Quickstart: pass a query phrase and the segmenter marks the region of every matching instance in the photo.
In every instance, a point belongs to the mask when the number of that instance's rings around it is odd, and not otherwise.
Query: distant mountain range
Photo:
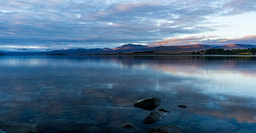
[[[43,52],[0,52],[0,54],[31,54],[50,55],[81,55],[100,54],[117,54],[142,53],[154,53],[173,52],[188,52],[205,50],[210,49],[226,49],[224,50],[231,49],[241,49],[256,48],[256,45],[242,44],[222,45],[223,46],[217,45],[200,45],[202,44],[196,45],[174,46],[166,46],[150,47],[143,45],[126,44],[119,47],[113,49],[105,48],[85,49],[82,48],[76,49],[58,50]]]
[[[100,49],[101,48],[93,49],[76,49],[60,50],[45,52],[45,54],[61,55],[62,54],[118,54],[137,53],[150,53],[169,52],[188,52],[205,50],[210,49],[241,49],[256,48],[256,46],[255,45],[239,44],[225,45],[221,46],[215,45],[196,45],[176,46],[163,46],[153,47],[149,47],[145,45],[137,45],[131,44],[127,44],[113,49],[106,48]]]

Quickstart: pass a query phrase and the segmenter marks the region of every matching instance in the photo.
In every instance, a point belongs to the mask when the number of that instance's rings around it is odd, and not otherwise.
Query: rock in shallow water
[[[126,122],[122,124],[122,128],[127,128],[125,129],[133,128],[135,126],[129,122]]]
[[[153,110],[160,105],[161,101],[160,99],[155,97],[154,98],[152,97],[148,97],[150,98],[146,98],[138,100],[136,102],[134,105],[134,107],[143,108],[141,109],[148,110]]]
[[[180,129],[178,127],[174,126],[157,126],[159,127],[154,127],[149,129],[149,132],[152,133],[182,133]]]
[[[168,115],[169,111],[168,111],[164,109],[159,109],[156,111],[154,111],[150,113],[150,115],[145,118],[144,121],[145,124],[151,124],[161,120],[162,119],[166,116]]]
[[[22,123],[14,122],[0,121],[0,130],[1,128],[4,132],[2,133],[6,132],[7,133],[41,133],[41,131],[38,127],[38,126],[34,124]]]
[[[138,127],[137,127],[131,123],[127,121],[118,120],[116,121],[112,121],[107,127],[108,133],[144,133],[143,129],[142,129]]]
[[[185,105],[178,105],[179,108],[187,108],[187,106]]]

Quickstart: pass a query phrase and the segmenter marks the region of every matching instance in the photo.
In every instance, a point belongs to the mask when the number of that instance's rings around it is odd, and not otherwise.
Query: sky
[[[80,48],[114,48],[127,43],[140,44],[152,46],[168,46],[199,44],[218,45],[239,43],[240,44],[256,44],[256,0],[138,0],[45,0],[0,0],[0,50],[19,51],[33,51],[61,49]]]

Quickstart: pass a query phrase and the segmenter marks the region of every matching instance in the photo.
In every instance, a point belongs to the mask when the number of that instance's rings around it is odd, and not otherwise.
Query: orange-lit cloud
[[[148,46],[171,46],[180,45],[195,44],[199,44],[201,40],[202,41],[206,39],[212,38],[214,36],[207,37],[209,36],[187,36],[189,37],[180,38],[176,38],[168,39],[161,41],[156,42]]]
[[[176,38],[168,39],[161,41],[159,41],[149,45],[150,46],[152,47],[157,46],[169,46],[186,45],[204,44],[210,44],[208,45],[215,44],[215,45],[222,44],[256,44],[256,35],[249,35],[247,36],[246,36],[238,38],[219,38],[216,36],[190,36],[182,38]]]

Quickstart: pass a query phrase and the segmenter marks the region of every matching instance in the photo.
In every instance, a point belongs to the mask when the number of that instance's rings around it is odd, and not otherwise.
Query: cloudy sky
[[[44,50],[51,49],[86,48],[101,48],[105,47],[112,48],[128,43],[135,43],[153,46],[166,45],[205,44],[230,44],[237,43],[256,44],[256,0],[138,0],[45,0],[0,0],[0,50]]]

